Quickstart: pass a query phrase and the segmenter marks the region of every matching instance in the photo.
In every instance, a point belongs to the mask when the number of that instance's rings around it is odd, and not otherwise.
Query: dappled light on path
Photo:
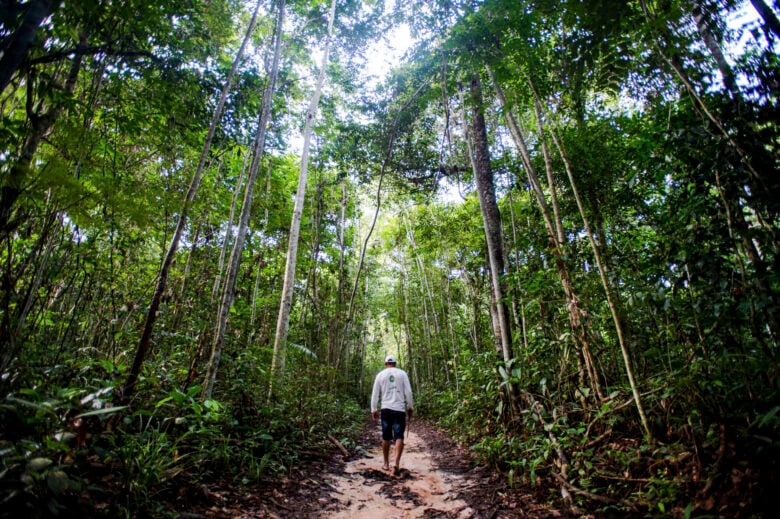
[[[346,519],[390,519],[432,517],[463,518],[474,517],[474,512],[459,496],[459,490],[467,485],[461,476],[447,473],[437,468],[425,439],[415,433],[412,426],[412,431],[407,433],[405,449],[402,457],[400,474],[394,476],[391,471],[382,470],[382,456],[378,432],[376,446],[364,456],[346,463],[345,472],[335,482],[337,502],[332,505],[328,517]],[[391,465],[395,453],[391,447]]]

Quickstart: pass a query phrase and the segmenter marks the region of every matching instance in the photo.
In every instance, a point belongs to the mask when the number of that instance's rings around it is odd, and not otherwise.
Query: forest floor
[[[483,467],[473,464],[468,452],[451,441],[442,433],[424,422],[415,420],[410,424],[399,475],[383,470],[379,425],[369,421],[357,446],[345,455],[334,443],[333,452],[325,458],[311,461],[296,467],[282,480],[238,488],[226,482],[221,486],[197,489],[198,497],[183,495],[173,504],[182,519],[217,518],[282,518],[321,517],[338,519],[455,518],[567,518],[570,514],[547,506],[533,490],[510,486],[505,478]]]

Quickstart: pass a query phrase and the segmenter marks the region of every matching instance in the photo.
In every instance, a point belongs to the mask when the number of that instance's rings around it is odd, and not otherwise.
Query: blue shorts
[[[388,409],[381,409],[382,439],[387,441],[392,440],[403,440],[406,424],[406,413],[404,412]]]

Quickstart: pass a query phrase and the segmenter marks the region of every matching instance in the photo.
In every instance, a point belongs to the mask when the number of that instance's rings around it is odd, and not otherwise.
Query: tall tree
[[[234,59],[230,70],[226,79],[210,122],[198,162],[185,196],[175,229],[163,261],[160,270],[147,312],[145,321],[132,366],[122,392],[122,399],[127,402],[134,392],[136,383],[149,348],[153,330],[162,297],[167,285],[169,272],[174,259],[185,227],[189,217],[190,209],[199,189],[202,177],[210,152],[213,139],[224,112],[225,103],[234,83],[236,73],[244,55],[245,50],[256,25],[262,1],[258,0],[256,4],[243,39]]]
[[[508,363],[513,359],[512,336],[509,313],[505,298],[507,292],[505,288],[505,272],[501,218],[496,198],[494,181],[490,161],[490,156],[482,93],[481,80],[475,75],[470,78],[469,87],[471,106],[471,131],[472,135],[471,150],[472,164],[483,221],[491,280],[491,286],[496,312],[500,343],[498,345],[504,362]]]
[[[303,147],[297,188],[290,231],[281,300],[274,340],[274,349],[271,370],[271,384],[269,390],[269,400],[273,393],[273,382],[284,370],[286,346],[295,277],[298,246],[308,172],[308,163],[313,129],[312,125],[316,116],[328,62],[336,10],[336,0],[332,0],[328,20],[327,34],[323,47],[323,55],[315,89],[307,111],[303,135]]]
[[[248,231],[254,187],[264,151],[266,134],[270,119],[272,102],[276,89],[282,49],[282,36],[286,1],[279,0],[275,27],[272,64],[268,74],[268,81],[263,94],[259,123],[252,150],[252,159],[247,177],[237,233],[232,249],[219,304],[211,352],[204,380],[202,394],[204,399],[211,399],[223,348],[228,315],[233,302],[236,282],[242,254]]]

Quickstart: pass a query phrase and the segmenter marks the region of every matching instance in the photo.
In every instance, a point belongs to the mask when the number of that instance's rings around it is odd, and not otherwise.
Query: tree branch
[[[131,57],[146,57],[157,63],[164,61],[148,51],[115,49],[110,47],[100,46],[91,46],[89,47],[77,47],[54,52],[41,57],[29,60],[25,63],[28,67],[33,65],[51,63],[63,60],[72,55],[81,56],[103,54],[110,56]]]

